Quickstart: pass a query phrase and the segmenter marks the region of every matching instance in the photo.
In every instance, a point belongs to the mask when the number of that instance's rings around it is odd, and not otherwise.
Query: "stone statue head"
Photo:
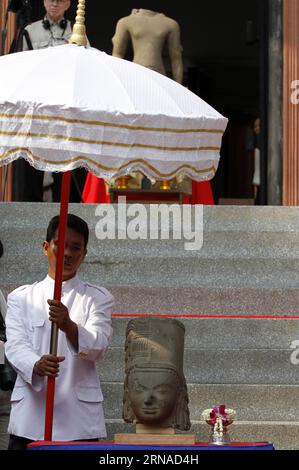
[[[183,370],[184,337],[185,329],[182,323],[176,320],[167,318],[146,317],[130,321],[127,328],[126,337],[126,355],[123,409],[123,417],[126,422],[135,422],[150,426],[172,427],[182,430],[189,430],[191,425],[189,416],[187,388]]]

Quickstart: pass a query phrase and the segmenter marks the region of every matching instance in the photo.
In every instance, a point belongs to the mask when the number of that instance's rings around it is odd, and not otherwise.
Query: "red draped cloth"
[[[85,203],[110,203],[110,197],[107,193],[106,186],[104,180],[95,176],[90,172],[89,172],[87,176],[82,196],[82,201]]]
[[[184,196],[183,199],[183,204],[191,204],[214,205],[214,199],[213,195],[210,181],[196,182],[198,181],[192,181],[192,195],[190,196]]]
[[[104,180],[95,176],[89,172],[86,181],[82,197],[82,201],[85,203],[110,203],[110,197],[107,193],[106,186]],[[193,204],[214,205],[214,200],[210,182],[206,181],[200,182],[192,181],[192,196],[184,196],[183,201],[184,204]]]
[[[204,181],[200,182],[192,181],[192,189],[191,204],[193,204],[214,205],[214,199],[213,195],[210,181]]]

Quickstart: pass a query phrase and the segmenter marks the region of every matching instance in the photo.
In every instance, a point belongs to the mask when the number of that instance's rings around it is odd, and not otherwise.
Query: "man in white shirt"
[[[69,9],[71,2],[70,0],[44,0],[44,5],[46,12],[46,14],[44,18],[29,25],[25,29],[29,34],[33,49],[38,49],[67,44],[72,32],[71,22],[65,19],[64,16],[65,12]],[[28,50],[28,45],[24,38],[23,45],[23,50]]]
[[[7,425],[10,412],[10,397],[11,393],[10,389],[2,384],[3,374],[5,365],[4,348],[5,325],[4,323],[6,312],[6,302],[0,288],[0,451],[7,448]],[[3,251],[3,246],[0,240],[0,258],[2,257]]]
[[[18,375],[11,399],[12,408],[8,430],[10,437],[9,450],[24,450],[29,442],[44,439],[44,427],[45,403],[47,377],[56,377],[56,382],[53,433],[53,441],[90,440],[106,436],[106,432],[102,405],[103,397],[95,364],[96,360],[103,357],[112,337],[111,316],[113,297],[105,288],[100,288],[81,281],[77,276],[77,272],[87,252],[88,228],[86,222],[70,213],[68,217],[64,257],[62,296],[61,302],[52,300],[54,287],[59,217],[54,217],[49,223],[46,240],[43,244],[43,251],[48,260],[48,276],[42,281],[31,285],[18,288],[8,296],[6,323],[7,341],[5,345],[6,355]],[[58,356],[48,355],[51,332],[51,321],[59,327],[58,346]]]

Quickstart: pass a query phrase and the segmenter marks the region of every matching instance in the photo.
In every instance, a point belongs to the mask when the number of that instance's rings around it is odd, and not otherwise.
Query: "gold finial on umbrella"
[[[70,44],[75,44],[79,46],[86,46],[87,44],[87,40],[85,22],[85,0],[79,0],[78,3],[77,14],[76,19],[71,37],[69,41]]]

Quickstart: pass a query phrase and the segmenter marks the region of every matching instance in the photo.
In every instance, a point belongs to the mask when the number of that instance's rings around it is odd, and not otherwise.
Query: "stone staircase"
[[[111,439],[116,432],[129,432],[133,428],[123,423],[121,418],[122,392],[124,373],[124,345],[126,324],[134,314],[165,314],[177,316],[186,326],[185,349],[185,373],[188,385],[192,430],[200,441],[208,441],[210,429],[201,419],[201,412],[215,404],[223,403],[237,411],[237,419],[230,432],[233,439],[247,441],[272,441],[277,449],[299,449],[299,367],[291,364],[291,343],[299,337],[299,208],[220,206],[204,207],[204,243],[201,251],[184,251],[184,241],[142,240],[135,241],[125,240],[98,241],[95,236],[95,226],[99,219],[95,214],[95,205],[71,205],[70,211],[88,220],[91,231],[88,255],[81,271],[82,278],[110,289],[116,300],[113,343],[105,358],[98,366],[103,386],[108,433]],[[40,251],[48,220],[59,212],[56,204],[2,204],[0,206],[0,236],[6,252],[0,262],[0,285],[5,293],[20,285],[42,279],[46,269],[46,261]]]

